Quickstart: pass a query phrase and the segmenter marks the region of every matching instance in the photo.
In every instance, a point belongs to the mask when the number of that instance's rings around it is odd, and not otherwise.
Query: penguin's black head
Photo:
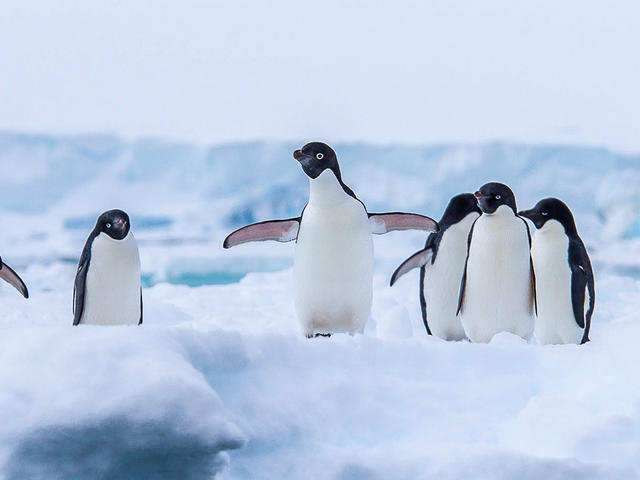
[[[481,214],[482,212],[478,206],[478,202],[474,195],[470,193],[465,193],[454,196],[450,201],[439,223],[440,226],[447,225],[453,225],[461,221],[469,214],[475,212]]]
[[[484,214],[493,214],[500,206],[505,205],[512,209],[515,215],[517,211],[515,197],[512,191],[507,185],[499,183],[494,182],[483,185],[475,194],[478,205]]]
[[[563,225],[567,233],[571,233],[576,231],[575,222],[573,215],[568,206],[563,202],[556,198],[545,198],[537,203],[532,209],[519,212],[520,216],[527,218],[533,222],[537,229],[541,228],[550,220],[555,220]]]
[[[331,169],[339,180],[341,177],[337,157],[333,149],[324,143],[318,142],[312,142],[307,144],[300,149],[293,152],[293,156],[301,165],[304,171],[311,179],[316,179],[325,169]]]
[[[130,228],[130,223],[129,216],[123,210],[114,209],[103,213],[97,220],[96,229],[99,232],[103,232],[113,239],[116,240],[122,240],[128,235]]]

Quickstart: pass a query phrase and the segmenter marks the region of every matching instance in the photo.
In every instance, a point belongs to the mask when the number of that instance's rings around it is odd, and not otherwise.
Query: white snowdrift
[[[143,327],[70,327],[69,295],[64,288],[35,292],[29,303],[3,288],[3,310],[15,312],[3,320],[0,332],[0,441],[4,474],[9,478],[88,478],[97,471],[106,478],[169,478],[178,471],[181,478],[208,478],[219,472],[222,478],[306,478],[323,479],[388,478],[436,479],[483,478],[634,479],[639,471],[640,388],[637,309],[640,304],[640,283],[627,278],[610,276],[600,281],[600,298],[591,343],[585,346],[540,347],[503,334],[488,345],[445,342],[425,336],[419,320],[415,278],[409,275],[393,289],[386,287],[386,276],[376,276],[374,318],[364,336],[337,335],[329,339],[307,340],[300,335],[288,293],[291,271],[270,274],[252,274],[238,284],[194,288],[161,284],[145,291],[146,315]],[[73,276],[73,268],[59,265],[38,272],[67,285]]]
[[[0,284],[0,479],[160,478],[295,479],[579,479],[640,479],[640,288],[639,191],[635,188],[640,170],[638,159],[596,149],[499,144],[414,147],[337,146],[345,179],[372,210],[410,210],[437,217],[450,196],[495,179],[513,185],[521,207],[532,205],[543,196],[556,195],[569,201],[595,264],[597,301],[590,344],[583,346],[538,346],[501,334],[490,344],[449,343],[426,337],[419,313],[417,271],[402,278],[392,290],[386,285],[396,266],[425,243],[423,233],[399,232],[375,238],[376,266],[373,315],[363,336],[307,340],[299,332],[290,293],[293,245],[254,244],[223,251],[220,244],[228,231],[243,222],[298,214],[305,202],[306,180],[290,157],[293,144],[245,144],[205,148],[156,142],[129,142],[107,137],[62,138],[0,134],[0,218],[0,256],[25,279],[32,297],[25,301],[9,285]],[[81,248],[99,212],[115,206],[129,211],[140,247],[144,283],[145,323],[140,327],[71,327],[71,297],[73,278]]]

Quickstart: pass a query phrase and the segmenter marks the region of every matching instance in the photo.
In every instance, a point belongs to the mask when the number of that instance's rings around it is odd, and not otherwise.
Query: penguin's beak
[[[535,209],[525,210],[518,212],[518,215],[523,218],[526,218],[532,222],[537,229],[539,229],[543,227],[545,223],[545,218],[540,215],[539,210]]]
[[[301,162],[305,156],[302,152],[302,150],[300,149],[293,151],[293,156],[297,161]]]
[[[119,219],[114,222],[118,229],[119,229],[122,231],[124,231],[126,229],[127,225],[127,221],[123,219]]]
[[[473,194],[477,201],[477,204],[479,208],[483,214],[493,214],[495,210],[490,212],[488,211],[489,209],[487,205],[488,201],[487,197],[484,197],[481,191],[477,191]]]

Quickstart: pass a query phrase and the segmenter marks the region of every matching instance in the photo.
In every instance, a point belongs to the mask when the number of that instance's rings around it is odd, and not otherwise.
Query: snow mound
[[[0,479],[88,478],[359,479],[640,479],[640,354],[638,349],[640,297],[640,190],[634,188],[640,175],[640,158],[594,148],[538,146],[505,143],[416,146],[336,145],[345,178],[372,211],[411,210],[438,217],[450,196],[496,179],[512,185],[523,208],[553,194],[570,203],[595,265],[597,301],[590,343],[584,346],[537,346],[507,334],[497,336],[489,346],[426,337],[418,300],[418,271],[410,272],[391,290],[388,278],[401,261],[424,245],[423,232],[397,232],[374,238],[376,253],[373,314],[363,335],[306,340],[300,332],[291,297],[292,244],[246,244],[225,252],[220,244],[230,229],[245,222],[297,215],[305,202],[307,183],[290,153],[303,142],[234,144],[209,147],[153,141],[128,142],[114,137],[59,137],[0,134],[0,214],[4,225],[0,255],[28,284],[32,298],[25,302],[10,286],[0,283]],[[116,207],[128,210],[140,248],[144,286],[145,319],[142,327],[71,327],[71,293],[78,256],[99,212]]]
[[[182,478],[209,478],[226,467],[229,458],[224,452],[244,446],[244,436],[228,417],[219,397],[194,366],[191,359],[201,346],[202,335],[196,332],[118,327],[112,329],[47,327],[41,326],[4,330],[0,339],[0,361],[3,366],[0,376],[0,408],[3,426],[0,436],[0,453],[5,463],[5,476],[11,479],[132,478],[174,474]]]
[[[48,472],[60,472],[58,478],[87,478],[98,472],[106,478],[247,478],[317,479],[382,478],[430,479],[492,478],[634,479],[640,470],[637,439],[640,422],[640,378],[637,374],[640,294],[640,283],[629,278],[608,276],[599,285],[600,302],[594,320],[592,342],[584,346],[536,346],[503,335],[487,346],[426,337],[419,314],[416,286],[387,288],[387,275],[376,274],[373,325],[364,334],[307,340],[301,336],[289,293],[292,270],[251,275],[233,285],[192,287],[162,283],[145,290],[146,317],[143,327],[71,327],[68,289],[36,290],[28,303],[10,291],[2,293],[4,309],[16,313],[3,319],[0,340],[0,422],[1,458],[6,478],[52,478]],[[70,283],[74,268],[59,264],[39,272]]]

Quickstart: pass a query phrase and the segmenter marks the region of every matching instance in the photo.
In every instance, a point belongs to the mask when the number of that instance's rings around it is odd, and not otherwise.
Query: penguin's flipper
[[[141,325],[143,322],[143,303],[142,290],[142,286],[140,289],[140,316],[139,320],[138,325]]]
[[[96,235],[93,231],[85,243],[79,262],[74,282],[73,297],[73,313],[74,317],[73,322],[74,326],[79,324],[84,310],[84,302],[85,294],[86,278],[90,263],[91,257],[91,245]]]
[[[533,315],[537,315],[538,311],[537,302],[537,292],[535,271],[531,254],[530,255],[530,302],[529,300],[530,308],[530,313]],[[520,217],[524,223],[526,228],[528,239],[529,245],[529,249],[531,249],[532,243],[532,239],[529,226],[524,218]]]
[[[431,232],[435,232],[439,231],[439,226],[437,222],[429,217],[417,214],[397,212],[392,212],[388,213],[368,213],[373,234],[385,234],[392,231],[401,230],[422,230]]]
[[[461,282],[459,293],[458,305],[456,315],[460,314],[463,308],[464,304],[464,299],[466,287],[467,268],[468,258],[467,256],[467,261],[465,262],[465,266],[462,277]]]
[[[584,344],[590,341],[589,337],[592,318],[593,313],[595,305],[595,285],[594,276],[591,264],[589,259],[587,255],[588,263],[584,266],[587,274],[587,282],[588,304],[588,308],[587,312],[585,316],[585,327],[582,339],[580,344]]]
[[[281,242],[289,242],[297,239],[301,217],[291,219],[267,221],[253,224],[241,228],[233,232],[224,240],[223,247],[227,249],[240,244],[250,242],[271,240]]]
[[[0,257],[0,277],[11,285],[19,291],[25,298],[29,298],[28,290],[25,284],[22,280],[13,269],[11,269],[8,265],[4,264]]]
[[[584,244],[579,239],[570,242],[569,251],[569,260],[571,271],[571,284],[572,304],[575,320],[578,326],[584,329],[581,345],[588,342],[592,316],[595,304],[595,287],[593,271],[589,257]],[[586,296],[588,293],[588,308],[585,315]]]
[[[463,308],[464,304],[464,298],[466,290],[466,284],[467,270],[469,258],[469,254],[475,225],[478,219],[476,219],[472,225],[468,236],[467,245],[467,254],[460,286],[459,293],[458,305],[456,315],[460,314]]]
[[[401,264],[395,271],[392,276],[390,282],[390,286],[394,285],[398,279],[413,269],[422,267],[432,260],[433,254],[433,247],[429,247],[415,253]]]
[[[587,277],[585,271],[579,267],[572,269],[571,281],[572,299],[572,304],[575,321],[580,328],[584,328],[585,326],[584,310],[586,286],[587,286]]]

